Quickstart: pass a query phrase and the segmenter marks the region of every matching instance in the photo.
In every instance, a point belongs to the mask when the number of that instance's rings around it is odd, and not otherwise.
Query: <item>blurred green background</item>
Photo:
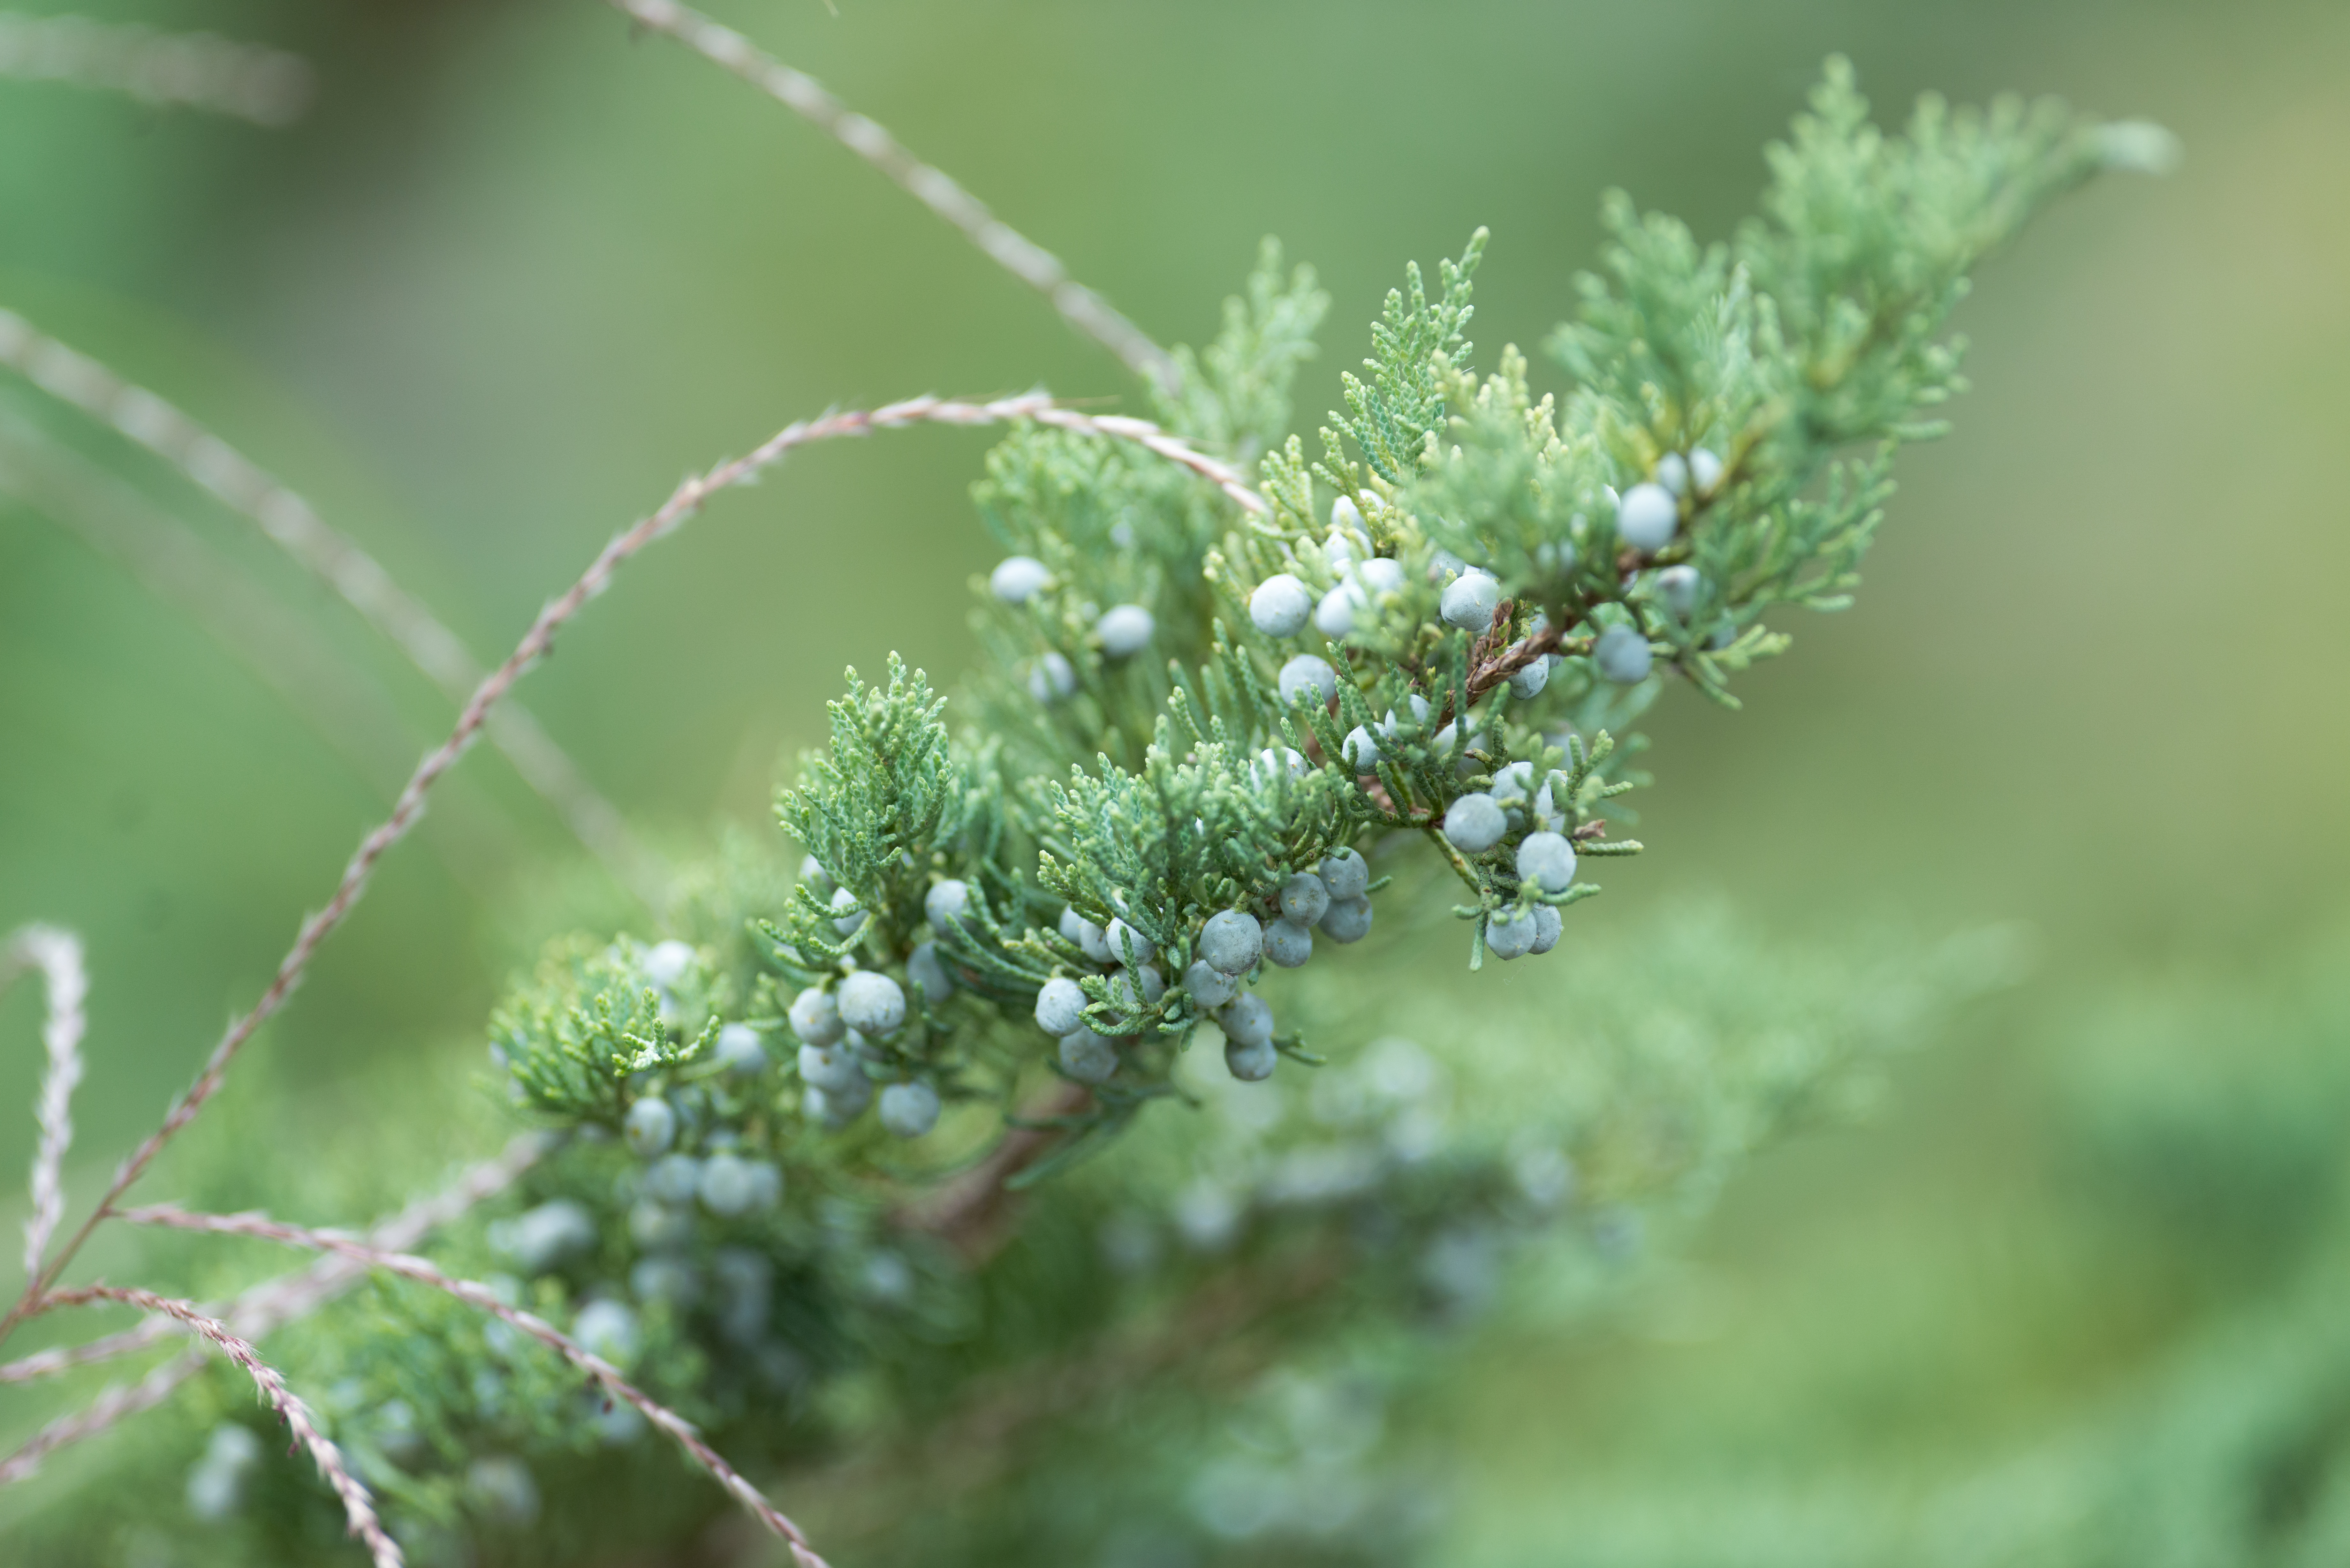
[[[1672,692],[1657,711],[1643,858],[1613,867],[1592,920],[1720,890],[1750,919],[1826,943],[1885,923],[1926,932],[2018,919],[2036,931],[2037,977],[1908,1074],[1890,1117],[1770,1160],[1697,1239],[1710,1310],[1574,1345],[1500,1345],[1456,1417],[1490,1453],[1463,1556],[1508,1562],[1574,1521],[1562,1489],[1610,1438],[1745,1475],[1767,1473],[1773,1427],[1635,1417],[1705,1391],[1827,1424],[1861,1447],[1889,1422],[1965,1436],[2029,1431],[2192,1303],[2116,1305],[2172,1241],[2083,1256],[2028,1217],[2067,1178],[2039,1128],[2062,1094],[2046,1063],[2100,994],[2202,981],[2269,989],[2276,954],[2334,978],[2350,857],[2350,511],[2343,501],[2350,352],[2350,7],[2311,4],[1330,3],[762,0],[712,7],[899,134],[1166,342],[1203,338],[1268,232],[1318,268],[1336,302],[1301,411],[1309,429],[1399,269],[1492,225],[1474,337],[1537,345],[1594,254],[1597,192],[1614,184],[1719,236],[1750,209],[1762,158],[1830,51],[1849,53],[1886,119],[1928,88],[1967,101],[2012,88],[2170,125],[2189,157],[2167,182],[2110,181],[2065,203],[1986,272],[1960,322],[1976,345],[1953,438],[1913,453],[1856,611],[1793,624],[1798,645],[1729,715]],[[0,301],[187,409],[307,495],[488,658],[675,480],[806,413],[926,391],[1123,395],[1119,368],[900,191],[756,92],[597,4],[116,0],[88,14],[280,42],[318,64],[316,111],[277,133],[57,87],[0,82]],[[182,609],[40,514],[0,510],[0,929],[38,917],[87,934],[95,986],[79,1159],[93,1169],[119,1156],[250,998],[449,706],[238,520],[87,431],[74,439],[175,511],[290,608],[359,741],[331,745]],[[917,431],[811,452],[632,565],[522,691],[556,736],[659,843],[685,855],[764,812],[780,762],[815,738],[840,670],[899,649],[943,678],[971,659],[966,581],[993,556],[963,494],[987,436]],[[323,1085],[388,1053],[422,1054],[454,1080],[507,968],[562,923],[629,912],[494,752],[479,750],[265,1044],[286,1075]],[[38,998],[22,986],[0,1002],[0,1106],[30,1103]],[[2179,1049],[2226,1058],[2237,1014],[2214,1007]],[[10,379],[0,415],[78,428]],[[0,1117],[0,1169],[29,1154],[30,1114]]]

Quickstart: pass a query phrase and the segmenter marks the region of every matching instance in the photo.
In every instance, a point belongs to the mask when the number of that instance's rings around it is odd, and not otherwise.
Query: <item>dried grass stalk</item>
[[[14,934],[8,945],[10,964],[39,969],[44,976],[47,1000],[43,1036],[47,1064],[36,1109],[40,1136],[31,1172],[31,1212],[25,1224],[25,1270],[29,1279],[39,1275],[45,1252],[64,1211],[61,1164],[71,1142],[70,1097],[84,1071],[79,1047],[86,1024],[83,1008],[88,988],[80,941],[68,931],[35,924]]]
[[[330,1232],[282,1224],[257,1214],[224,1215],[195,1213],[165,1205],[126,1210],[120,1217],[130,1222],[195,1231],[254,1237],[338,1254],[441,1291],[484,1311],[549,1346],[676,1441],[693,1461],[788,1545],[800,1568],[827,1568],[797,1526],[701,1438],[691,1424],[633,1386],[613,1366],[531,1313],[504,1303],[487,1285],[448,1276],[424,1259],[373,1248]]]
[[[167,1314],[189,1326],[245,1372],[265,1400],[287,1424],[298,1444],[307,1449],[324,1479],[344,1504],[349,1532],[366,1543],[377,1568],[403,1568],[404,1556],[383,1529],[367,1488],[347,1469],[336,1446],[318,1429],[307,1405],[287,1388],[281,1376],[261,1357],[253,1345],[192,1303],[136,1289],[96,1285],[52,1294],[45,1304],[57,1307],[107,1302],[131,1305],[151,1313]]]
[[[849,109],[818,82],[761,50],[740,34],[673,0],[611,0],[616,6],[642,26],[673,37],[775,98],[869,162],[972,240],[984,254],[1046,297],[1069,323],[1101,344],[1146,380],[1163,380],[1171,375],[1172,360],[1149,336],[1096,293],[1074,280],[1059,259],[1009,226],[947,174],[918,160],[874,120]]]

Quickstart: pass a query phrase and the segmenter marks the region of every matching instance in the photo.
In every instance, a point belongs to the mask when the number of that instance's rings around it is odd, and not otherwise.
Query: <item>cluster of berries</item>
[[[1224,909],[1206,919],[1191,945],[1198,956],[1181,976],[1182,990],[1198,1007],[1213,1018],[1226,1039],[1225,1063],[1234,1077],[1253,1083],[1270,1076],[1277,1062],[1273,1011],[1243,983],[1264,962],[1293,970],[1311,959],[1316,929],[1335,942],[1347,944],[1367,936],[1373,919],[1367,867],[1359,853],[1348,848],[1324,859],[1316,870],[1296,872],[1276,891],[1276,915],[1268,924],[1246,909]],[[1110,976],[1109,990],[1115,1011],[1135,1022],[1164,994],[1165,981],[1154,963],[1156,947],[1121,919],[1104,929],[1070,909],[1061,917],[1061,933],[1097,963],[1124,962]],[[1040,989],[1034,1014],[1038,1026],[1057,1039],[1060,1065],[1073,1077],[1090,1083],[1107,1082],[1118,1071],[1118,1037],[1103,1034],[1086,1020],[1087,992],[1076,979],[1056,975]]]
[[[1156,631],[1155,619],[1148,608],[1136,603],[1113,605],[1096,618],[1092,636],[1105,659],[1125,659],[1141,652],[1150,645]],[[1054,583],[1053,573],[1044,563],[1031,556],[1015,555],[1003,559],[990,574],[990,590],[1000,602],[1014,607],[1025,605]],[[1066,655],[1057,650],[1047,650],[1028,666],[1026,680],[1031,695],[1041,703],[1053,703],[1074,693],[1076,683],[1076,670]]]
[[[910,1140],[927,1134],[939,1119],[942,1104],[935,1085],[919,1077],[900,1078],[877,1088],[875,1075],[896,1072],[887,1055],[874,1044],[898,1033],[908,1019],[909,1004],[904,985],[879,971],[858,970],[834,982],[806,987],[796,995],[787,1009],[787,1023],[800,1044],[796,1063],[804,1085],[803,1113],[833,1131],[849,1126],[879,1097],[880,1124],[892,1134]],[[916,946],[906,962],[906,979],[931,1006],[944,1001],[956,988],[933,940]],[[846,938],[862,929],[866,917],[850,890],[833,888],[829,877],[811,855],[800,865],[801,880],[820,894],[829,888],[835,930]],[[969,890],[961,881],[944,881],[931,889],[925,909],[937,929],[962,913]]]
[[[815,985],[799,992],[787,1010],[787,1022],[801,1044],[796,1064],[806,1087],[802,1106],[808,1117],[836,1130],[851,1123],[877,1098],[874,1073],[889,1071],[888,1058],[873,1044],[896,1033],[906,1023],[909,1002],[899,981],[874,970],[849,972],[834,986]],[[879,1091],[880,1122],[893,1135],[910,1139],[928,1134],[939,1118],[942,1103],[934,1085],[914,1076],[885,1085]],[[914,976],[932,1000],[941,1000],[950,985],[931,943],[917,953],[935,987]]]
[[[1481,855],[1495,848],[1513,828],[1534,826],[1518,844],[1514,862],[1522,896],[1515,905],[1485,916],[1486,949],[1504,961],[1549,952],[1560,938],[1562,923],[1558,908],[1544,899],[1565,894],[1574,885],[1577,861],[1572,841],[1564,835],[1565,816],[1555,808],[1554,792],[1565,786],[1564,775],[1555,772],[1535,787],[1533,763],[1521,761],[1502,769],[1488,790],[1462,794],[1448,808],[1442,826],[1446,838],[1464,855]]]

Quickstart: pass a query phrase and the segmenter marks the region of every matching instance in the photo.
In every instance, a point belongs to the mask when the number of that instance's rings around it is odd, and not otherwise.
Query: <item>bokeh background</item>
[[[2338,1046],[2350,898],[2350,10],[2334,3],[1525,3],[742,0],[711,8],[894,130],[1166,342],[1204,338],[1267,233],[1319,270],[1335,303],[1301,410],[1309,429],[1406,257],[1430,263],[1490,223],[1474,337],[1538,345],[1595,253],[1597,193],[1614,184],[1719,236],[1749,210],[1774,136],[1831,50],[1849,54],[1887,118],[1928,88],[1964,101],[2014,88],[2170,125],[2189,155],[2169,181],[2110,181],[2065,203],[1988,270],[1962,315],[1974,384],[1950,441],[1913,452],[1856,610],[1799,621],[1794,653],[1750,679],[1737,715],[1672,695],[1657,710],[1643,858],[1613,867],[1596,920],[1717,893],[1748,919],[1818,944],[2019,920],[2033,932],[2033,978],[1905,1069],[1885,1117],[1766,1160],[1690,1242],[1679,1304],[1569,1342],[1497,1340],[1441,1414],[1478,1459],[1451,1551],[1464,1563],[1557,1554],[1589,1500],[1634,1472],[1783,1500],[1814,1496],[1836,1463],[1933,1464],[2032,1438],[2257,1281],[2199,1230],[2139,1224],[2147,1195],[2070,1219],[2077,1043],[2131,996],[2169,1032],[2169,1056],[2224,1075],[2251,1012],[2186,996],[2266,997]],[[146,109],[72,88],[0,82],[0,301],[188,409],[311,498],[487,657],[675,480],[806,413],[926,391],[1128,395],[1118,366],[900,191],[763,96],[593,2],[99,0],[88,14],[283,43],[319,67],[316,110],[284,132]],[[34,510],[0,508],[0,929],[39,917],[87,934],[95,985],[79,1157],[94,1171],[127,1147],[250,997],[449,708],[318,587],[167,474],[87,431],[70,438],[174,511],[268,592],[340,722],[315,727],[182,607]],[[844,663],[871,670],[894,648],[944,678],[972,659],[966,580],[993,556],[964,495],[986,436],[919,431],[813,451],[631,565],[522,694],[592,777],[670,852],[693,854],[731,823],[760,828],[781,766],[813,739]],[[478,750],[262,1048],[271,1072],[321,1093],[391,1054],[456,1079],[504,975],[551,931],[629,909],[494,752]],[[0,1106],[30,1103],[38,997],[22,986],[0,1002]],[[29,389],[0,378],[0,416],[75,430]],[[30,1114],[0,1116],[0,1170],[29,1155]]]

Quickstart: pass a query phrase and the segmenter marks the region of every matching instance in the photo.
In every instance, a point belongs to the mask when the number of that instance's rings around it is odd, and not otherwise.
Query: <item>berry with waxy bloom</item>
[[[1625,544],[1643,552],[1656,552],[1670,542],[1679,527],[1679,504],[1672,493],[1664,486],[1652,482],[1637,484],[1624,493],[1617,508],[1617,532]]]
[[[1049,583],[1052,575],[1043,563],[1032,557],[1015,555],[1005,558],[995,566],[990,576],[990,589],[998,600],[1010,605],[1024,604]]]
[[[1507,816],[1503,807],[1491,794],[1471,794],[1461,796],[1448,808],[1444,822],[1444,835],[1463,853],[1480,853],[1493,846],[1507,832]]]
[[[1342,944],[1350,944],[1367,935],[1371,928],[1373,917],[1372,904],[1367,896],[1333,900],[1318,924],[1318,929],[1334,941]]]
[[[1501,594],[1499,580],[1480,568],[1467,568],[1443,589],[1439,606],[1441,618],[1447,624],[1475,633],[1490,628]]]
[[[1076,981],[1065,976],[1057,976],[1046,981],[1040,989],[1035,1009],[1035,1020],[1045,1033],[1058,1038],[1079,1026],[1087,1002],[1083,989]]]
[[[810,986],[797,994],[787,1011],[787,1020],[793,1032],[801,1041],[816,1045],[827,1045],[839,1039],[846,1026],[840,1019],[837,1002],[830,992],[818,986]]]
[[[1124,604],[1114,607],[1104,613],[1097,623],[1095,630],[1106,656],[1112,658],[1125,658],[1139,652],[1149,644],[1155,630],[1155,622],[1149,612],[1139,605]]]
[[[1256,919],[1243,910],[1227,909],[1210,917],[1203,925],[1199,943],[1200,956],[1212,968],[1227,975],[1243,973],[1256,964],[1262,950],[1263,929]]]
[[[1311,958],[1314,934],[1309,927],[1285,918],[1275,921],[1267,929],[1265,938],[1265,956],[1276,966],[1294,969],[1301,966]],[[1326,909],[1326,894],[1322,906]]]
[[[1326,703],[1336,692],[1337,674],[1328,661],[1316,655],[1302,654],[1286,661],[1278,674],[1277,684],[1283,703],[1293,705],[1309,703],[1317,706]]]
[[[1279,892],[1278,901],[1284,917],[1301,927],[1309,926],[1320,918],[1328,904],[1330,894],[1318,875],[1312,872],[1298,872],[1287,878]]]
[[[1610,626],[1597,639],[1593,654],[1595,665],[1606,679],[1620,684],[1636,684],[1648,677],[1654,658],[1647,636],[1630,626]]]
[[[899,1138],[911,1139],[924,1136],[937,1124],[942,1105],[935,1088],[925,1081],[916,1081],[889,1085],[880,1091],[879,1098],[879,1119],[885,1129]]]
[[[859,971],[843,979],[838,991],[838,1004],[842,1019],[850,1028],[871,1036],[886,1036],[896,1032],[905,1022],[907,1004],[902,988],[889,976],[872,971]]]
[[[1576,868],[1576,857],[1571,843],[1559,833],[1544,831],[1531,835],[1520,844],[1515,864],[1521,878],[1533,883],[1547,894],[1564,893],[1573,883]]]
[[[1265,636],[1285,639],[1302,630],[1312,614],[1315,603],[1312,594],[1304,582],[1291,573],[1280,573],[1267,578],[1251,594],[1248,607],[1253,624]]]
[[[640,1157],[650,1158],[667,1152],[673,1143],[677,1129],[677,1116],[667,1101],[658,1096],[648,1096],[636,1101],[623,1119],[623,1135],[630,1149]]]
[[[1222,1007],[1237,994],[1237,982],[1232,976],[1218,970],[1202,959],[1194,961],[1186,971],[1183,980],[1184,990],[1201,1008],[1211,1011]]]

